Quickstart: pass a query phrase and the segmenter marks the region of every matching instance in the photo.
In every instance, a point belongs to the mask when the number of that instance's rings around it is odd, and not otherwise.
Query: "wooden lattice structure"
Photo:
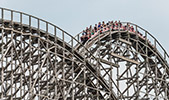
[[[0,99],[5,100],[145,100],[154,99],[169,100],[169,56],[158,41],[147,31],[137,25],[130,23],[122,23],[123,25],[128,24],[134,26],[137,31],[134,33],[127,30],[123,30],[119,29],[114,31],[110,30],[99,34],[93,38],[88,40],[83,46],[80,40],[80,34],[74,37],[60,28],[51,23],[30,15],[20,12],[8,9],[0,8],[0,85]],[[137,33],[138,31],[146,36],[142,39]]]

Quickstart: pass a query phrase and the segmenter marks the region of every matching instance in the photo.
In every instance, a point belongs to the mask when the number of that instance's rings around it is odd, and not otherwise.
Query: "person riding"
[[[97,32],[97,24],[95,24],[94,31]]]

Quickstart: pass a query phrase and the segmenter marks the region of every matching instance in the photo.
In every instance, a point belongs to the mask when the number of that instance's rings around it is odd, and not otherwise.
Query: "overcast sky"
[[[155,36],[162,45],[166,50],[169,54],[169,31],[168,33],[169,25],[169,0],[0,0],[0,6],[2,7],[20,11],[36,16],[52,23],[53,23],[68,32],[74,36],[79,32],[83,30],[86,26],[93,25],[99,22],[99,21],[120,20],[123,22],[127,22],[126,21],[134,23],[142,27],[147,30],[154,36]]]

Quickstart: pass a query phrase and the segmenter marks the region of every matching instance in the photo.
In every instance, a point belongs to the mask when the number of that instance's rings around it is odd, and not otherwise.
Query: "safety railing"
[[[10,23],[15,22],[19,22],[21,24],[29,25],[30,27],[34,27],[38,29],[39,30],[45,30],[46,32],[51,34],[55,36],[55,37],[59,37],[65,41],[66,42],[72,45],[73,44],[75,47],[76,43],[71,43],[69,42],[73,40],[75,40],[72,42],[75,42],[76,40],[76,42],[81,44],[81,43],[80,39],[81,35],[82,32],[81,32],[75,36],[74,37],[69,34],[68,33],[57,26],[51,23],[44,20],[28,14],[21,12],[4,8],[0,8],[0,13],[1,13],[0,17],[2,22],[4,21],[2,20],[9,20],[12,22]],[[129,22],[122,22],[122,25],[127,25],[127,24],[131,26],[135,27],[135,29],[139,31],[139,32],[143,34],[144,32],[144,37],[145,35],[147,39],[150,40],[151,44],[157,49],[166,61],[169,61],[169,56],[167,52],[162,46],[158,40],[151,34],[148,31],[137,25]],[[62,34],[64,33],[65,35]]]
[[[139,26],[135,24],[128,22],[127,21],[128,24],[134,26],[136,30],[143,34],[144,35],[146,40],[150,41],[150,43],[156,50],[157,51],[158,51],[165,61],[169,62],[169,56],[167,52],[156,38],[146,30]]]
[[[82,45],[80,41],[77,40],[67,32],[55,25],[42,19],[36,17],[22,12],[17,11],[4,8],[0,8],[0,20],[2,26],[3,26],[2,24],[6,24],[4,23],[5,21],[10,22],[11,25],[16,22],[22,26],[25,25],[31,28],[38,29],[36,30],[42,31],[48,34],[45,35],[50,35],[55,37],[55,40],[50,42],[54,42],[56,43],[58,38],[62,39],[65,42],[63,43],[68,43],[72,48],[77,44],[81,44],[81,46],[86,50],[84,51],[88,52],[88,49],[87,49]],[[38,35],[40,34],[36,34],[34,35]]]

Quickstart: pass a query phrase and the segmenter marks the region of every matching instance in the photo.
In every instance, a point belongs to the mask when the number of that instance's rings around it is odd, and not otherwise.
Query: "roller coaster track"
[[[135,29],[145,33],[145,39],[141,37],[136,33],[131,32],[127,30],[125,32],[119,28],[117,31],[111,30],[100,33],[95,37],[90,39],[83,46],[80,41],[80,34],[74,37],[60,28],[51,23],[28,14],[21,12],[3,8],[0,8],[0,51],[0,99],[5,100],[132,100],[165,99],[165,100],[169,99],[169,64],[168,66],[169,57],[167,53],[160,44],[149,32],[134,24],[130,23],[122,23],[125,24],[129,24],[135,26]],[[151,39],[155,43],[150,43],[147,39]]]

